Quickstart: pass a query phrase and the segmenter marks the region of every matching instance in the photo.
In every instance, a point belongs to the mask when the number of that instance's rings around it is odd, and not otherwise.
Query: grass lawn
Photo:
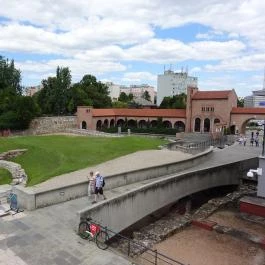
[[[158,149],[158,146],[167,142],[159,138],[136,137],[131,136],[118,138],[73,136],[55,135],[51,135],[47,136],[5,137],[0,138],[0,153],[6,151],[14,149],[29,149],[26,153],[11,160],[18,163],[25,169],[28,176],[28,185],[31,186],[42,182],[55,176],[98,164],[121,156],[141,150]]]
[[[0,168],[0,185],[5,184],[10,184],[12,181],[12,177],[11,173],[7,170],[3,168]]]

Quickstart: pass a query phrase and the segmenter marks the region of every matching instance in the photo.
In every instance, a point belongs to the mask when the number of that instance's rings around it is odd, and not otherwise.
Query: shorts
[[[102,195],[103,195],[103,188],[101,187],[98,188],[97,186],[95,189],[95,194],[99,194],[98,193]]]

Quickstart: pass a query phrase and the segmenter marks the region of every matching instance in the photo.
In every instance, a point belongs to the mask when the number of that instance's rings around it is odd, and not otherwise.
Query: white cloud
[[[145,72],[126,72],[121,80],[125,82],[132,83],[145,83],[146,81],[146,80],[150,82],[150,81],[153,82],[157,80],[157,75],[151,74],[153,73]]]
[[[49,73],[55,73],[51,75],[54,77],[56,70],[57,66],[64,67],[69,67],[74,82],[75,81],[79,81],[86,74],[92,74],[98,76],[102,75],[104,73],[116,71],[125,71],[126,67],[120,63],[106,62],[93,62],[77,60],[65,59],[66,60],[60,59],[55,60],[51,60],[46,62],[38,62],[28,61],[21,63],[16,63],[16,67],[22,70],[23,73],[29,74],[35,73],[34,78],[35,80],[37,75],[46,78],[51,74]]]
[[[81,0],[77,2],[72,0],[57,0],[52,3],[46,0],[23,0],[0,0],[0,17],[7,19],[0,21],[0,51],[3,52],[48,54],[58,55],[65,59],[39,62],[35,61],[19,62],[20,69],[30,77],[42,76],[46,73],[54,72],[57,65],[68,66],[75,77],[85,72],[100,74],[126,70],[130,67],[130,74],[138,72],[133,66],[133,62],[143,62],[163,64],[173,64],[192,60],[200,62],[201,71],[221,72],[226,71],[250,71],[263,69],[265,62],[264,54],[265,50],[265,36],[264,32],[265,18],[264,14],[265,6],[265,1],[257,0],[234,0],[230,1],[210,0],[188,0],[184,1],[164,0],[143,1],[139,0]],[[163,38],[156,34],[160,29],[172,29],[187,24],[201,24],[208,32],[197,33],[197,38],[204,41],[182,41],[182,36],[174,35],[175,39],[168,37]],[[137,80],[137,76],[127,75],[127,79]],[[151,78],[143,75],[139,80]],[[205,67],[201,65],[204,61],[208,61]],[[150,73],[148,69],[142,73]],[[208,63],[211,59],[214,63]]]
[[[183,43],[183,42],[171,39],[162,40],[160,39],[152,39],[147,42],[143,44],[133,46],[126,51],[126,59],[131,60],[138,60],[156,63],[161,63],[178,62],[188,60],[217,60],[234,57],[238,55],[245,49],[245,45],[241,41],[234,40],[223,42],[207,41],[195,42],[188,44]]]
[[[215,65],[211,65],[209,64],[205,66],[204,70],[211,71],[250,71],[259,70],[264,68],[265,60],[265,55],[264,53],[256,54],[244,56],[239,57],[230,59],[224,60],[219,64]]]

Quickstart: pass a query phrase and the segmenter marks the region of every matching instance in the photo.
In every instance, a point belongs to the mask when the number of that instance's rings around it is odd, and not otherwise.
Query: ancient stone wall
[[[68,129],[76,129],[77,127],[77,120],[76,116],[57,116],[55,117],[42,117],[32,120],[30,127],[27,131],[28,134],[43,134],[50,133],[63,132],[67,130]]]

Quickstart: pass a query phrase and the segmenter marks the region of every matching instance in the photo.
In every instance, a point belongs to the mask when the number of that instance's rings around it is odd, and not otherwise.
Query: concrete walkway
[[[73,265],[77,264],[84,265],[111,264],[115,265],[132,264],[127,259],[110,250],[103,251],[97,248],[95,244],[84,240],[75,234],[74,230],[77,217],[75,213],[91,204],[91,199],[84,197],[78,199],[32,211],[26,211],[12,216],[8,216],[0,218],[0,265]],[[191,155],[173,151],[166,151],[149,151],[139,152],[101,164],[92,169],[102,171],[102,174],[112,174],[149,166],[177,161],[185,159]],[[260,155],[262,148],[235,145],[221,150],[217,149],[208,161],[198,166],[198,168],[207,167],[211,165],[219,165],[246,158]],[[44,185],[53,185],[57,182],[64,181],[72,181],[77,178],[86,178],[87,174],[91,168],[83,170],[60,176],[37,186],[36,188],[40,188]],[[149,180],[117,188],[106,192],[106,196],[110,198],[124,192],[138,187],[153,180]]]

